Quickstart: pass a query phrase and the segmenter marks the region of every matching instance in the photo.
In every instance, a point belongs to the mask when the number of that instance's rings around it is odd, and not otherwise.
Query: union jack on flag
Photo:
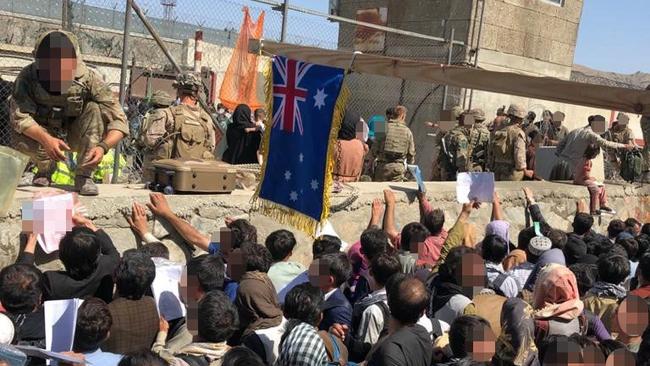
[[[326,218],[329,209],[323,205],[329,192],[328,185],[331,181],[328,170],[335,139],[339,121],[335,121],[335,115],[340,119],[341,115],[335,113],[339,100],[345,70],[290,59],[280,56],[274,56],[272,63],[272,90],[267,97],[272,99],[272,128],[267,129],[265,139],[267,141],[262,178],[258,190],[259,205],[267,215],[307,231]]]

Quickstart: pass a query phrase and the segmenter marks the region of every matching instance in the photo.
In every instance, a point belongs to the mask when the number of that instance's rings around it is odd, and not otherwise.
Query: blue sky
[[[581,23],[579,31],[575,57],[575,63],[602,70],[626,73],[633,73],[637,71],[650,72],[650,0],[584,0],[584,5]]]

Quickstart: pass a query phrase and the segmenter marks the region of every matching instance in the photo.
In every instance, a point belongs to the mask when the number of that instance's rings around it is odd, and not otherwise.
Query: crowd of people
[[[323,235],[312,242],[313,259],[308,268],[293,260],[292,253],[298,244],[292,231],[278,229],[263,240],[249,221],[228,219],[217,243],[175,214],[162,194],[153,193],[146,207],[134,202],[129,222],[142,245],[119,254],[109,234],[81,215],[73,218],[75,227],[62,238],[58,255],[65,269],[41,271],[35,266],[36,236],[25,232],[26,244],[15,263],[0,270],[0,343],[45,347],[44,301],[83,298],[77,313],[72,355],[95,365],[146,366],[169,365],[409,365],[529,365],[604,364],[605,359],[645,365],[650,359],[650,333],[647,302],[650,296],[650,226],[633,219],[609,221],[607,232],[597,233],[585,202],[578,201],[571,232],[553,226],[544,218],[530,188],[524,191],[526,207],[536,225],[519,231],[515,246],[497,194],[492,205],[492,220],[484,229],[484,239],[478,240],[471,212],[483,209],[477,202],[465,203],[451,225],[445,212],[432,206],[424,194],[417,195],[421,220],[396,228],[394,192],[387,190],[371,204],[368,226],[349,247],[336,236]],[[149,231],[148,211],[159,220],[167,221],[187,243],[201,252],[186,263],[178,287],[185,316],[167,317],[160,313],[151,286],[162,265],[170,262],[169,249]],[[44,360],[32,357],[29,365],[44,364]]]

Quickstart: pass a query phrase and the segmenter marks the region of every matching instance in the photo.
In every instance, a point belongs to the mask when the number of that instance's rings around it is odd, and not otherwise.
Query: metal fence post
[[[129,37],[131,18],[132,0],[127,0],[126,4],[124,26],[123,45],[123,49],[121,63],[120,86],[119,95],[120,103],[123,109],[126,109],[126,80],[128,69]],[[117,183],[120,167],[121,143],[118,143],[114,150],[114,157],[113,174],[111,182],[113,184]]]
[[[281,31],[281,37],[280,41],[284,43],[285,42],[286,42],[287,29],[287,25],[289,12],[289,0],[284,0],[283,9],[283,13]]]
[[[452,28],[450,37],[447,64],[450,65],[452,61],[454,44],[455,30],[455,28]],[[444,88],[442,105],[442,109],[445,110],[447,109],[448,89],[448,85],[445,85]]]

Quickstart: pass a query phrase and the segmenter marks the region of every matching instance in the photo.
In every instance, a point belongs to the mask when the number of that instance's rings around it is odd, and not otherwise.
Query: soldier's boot
[[[83,196],[95,196],[99,194],[98,189],[92,178],[85,176],[81,176],[77,175],[75,178],[75,184],[74,188],[76,192]]]

